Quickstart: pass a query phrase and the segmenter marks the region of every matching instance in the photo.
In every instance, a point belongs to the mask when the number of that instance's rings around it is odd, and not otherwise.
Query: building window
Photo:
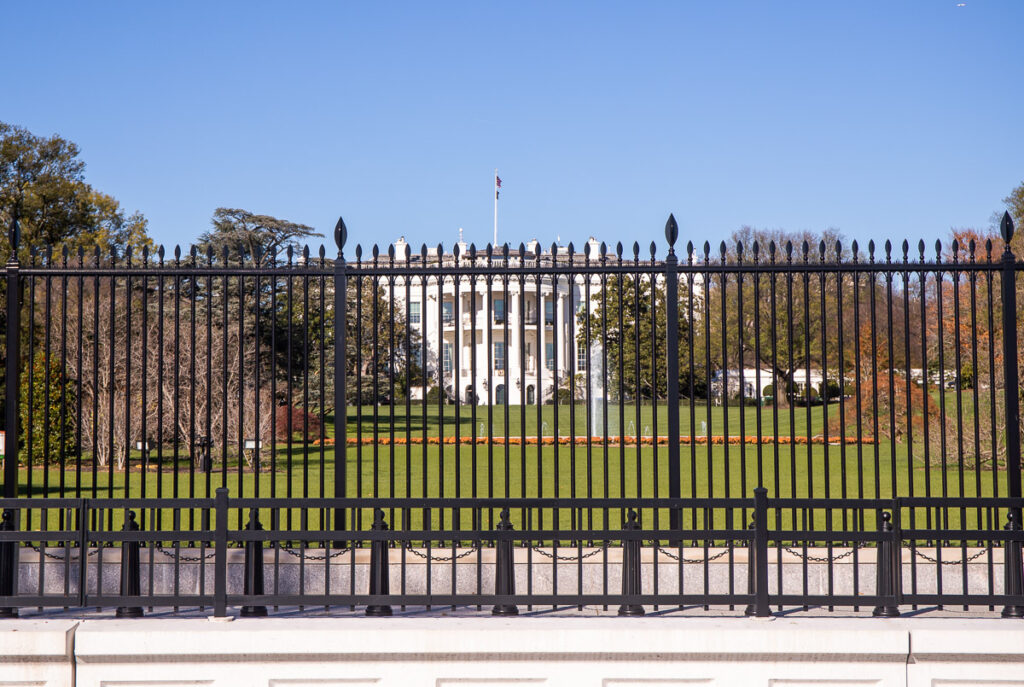
[[[555,320],[554,311],[554,302],[551,300],[547,300],[545,303],[545,324],[549,325],[553,325]]]
[[[418,368],[422,368],[422,352],[421,348],[417,347],[413,347],[411,350],[412,362],[414,366]]]
[[[588,354],[586,345],[584,341],[577,341],[577,371],[585,372],[587,368]]]
[[[420,324],[421,320],[421,309],[420,311],[421,304],[417,301],[413,301],[409,303],[409,324]]]
[[[495,371],[505,371],[505,344],[502,340],[498,342],[494,342],[493,347],[493,363]]]
[[[443,370],[445,374],[451,374],[453,370],[453,345],[448,342],[444,342],[443,347]]]
[[[451,325],[454,321],[454,303],[451,301],[444,301],[442,305],[442,317],[444,325]]]
[[[493,307],[494,322],[498,324],[503,324],[505,321],[505,303],[504,299],[495,299],[493,302],[494,309]]]
[[[546,369],[550,370],[554,370],[555,366],[555,361],[554,344],[551,342],[546,342],[545,345]]]

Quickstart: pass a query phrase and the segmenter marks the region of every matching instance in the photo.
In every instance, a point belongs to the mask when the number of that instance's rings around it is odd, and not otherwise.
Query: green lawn
[[[640,405],[609,403],[598,410],[581,403],[555,406],[459,406],[457,419],[455,405],[445,405],[441,414],[436,403],[428,404],[424,414],[423,402],[413,402],[407,408],[404,400],[395,404],[393,416],[390,405],[349,408],[348,436],[372,436],[375,425],[380,436],[389,436],[393,426],[395,436],[416,435],[439,436],[454,436],[457,430],[460,436],[488,436],[504,436],[507,425],[509,436],[556,436],[569,436],[571,428],[576,436],[603,435],[605,424],[596,413],[604,413],[609,436],[642,436],[667,435],[668,407],[660,403],[656,409],[648,402]],[[741,420],[745,434],[756,434],[758,409],[753,407],[742,409],[733,402],[726,412],[722,406],[696,405],[692,407],[686,405],[680,406],[680,434],[703,436],[709,435],[740,434]],[[782,408],[765,406],[760,409],[762,434],[773,435],[776,415],[780,435],[796,434],[805,436],[809,416],[812,435],[822,433],[824,413],[822,406]],[[834,404],[828,407],[829,418],[838,414],[838,406]],[[587,428],[593,416],[596,431],[590,433]],[[334,436],[332,425],[327,436]],[[869,428],[865,427],[865,436],[870,434]]]
[[[664,446],[587,446],[417,445],[372,444],[346,449],[346,495],[351,496],[507,496],[610,497],[668,496],[668,448]],[[772,496],[881,497],[913,495],[987,496],[993,493],[993,480],[999,480],[1001,494],[1005,494],[1005,474],[988,467],[980,471],[964,470],[961,489],[961,473],[955,465],[946,470],[908,462],[905,447],[883,440],[878,445],[683,445],[680,450],[681,496],[749,497],[761,482]],[[274,471],[267,448],[259,475],[231,460],[224,473],[219,462],[213,475],[196,474],[193,482],[187,461],[179,462],[177,475],[167,462],[161,470],[100,471],[94,478],[86,465],[79,483],[74,470],[33,468],[29,493],[29,470],[21,469],[23,493],[59,495],[62,477],[64,495],[110,497],[166,496],[211,496],[215,488],[226,485],[233,495],[329,497],[334,494],[335,456],[333,447],[294,445],[290,453],[280,444],[273,455]],[[565,508],[558,515],[563,527],[577,522],[596,527],[621,524],[621,513],[588,512],[581,521],[578,509]],[[389,513],[388,521],[396,526],[421,526],[421,514],[417,511],[403,524],[402,513]],[[292,511],[292,526],[298,526],[304,516],[311,527],[319,526],[321,513]],[[807,408],[794,408],[796,434],[801,436],[807,424]],[[740,409],[729,409],[729,434],[739,434]],[[712,408],[711,434],[726,424],[721,408]],[[746,408],[746,434],[755,434],[756,408]],[[811,408],[812,435],[822,426],[822,407]],[[685,526],[704,525],[700,511],[683,514]],[[951,522],[970,524],[983,514],[966,513],[951,516]],[[772,408],[761,409],[764,434],[771,434]],[[658,407],[658,432],[663,433],[665,407]],[[541,423],[553,418],[552,407],[542,407]],[[780,513],[780,524],[787,526],[797,514]],[[749,521],[749,513],[736,513],[732,524]],[[654,419],[650,407],[641,409],[641,421]],[[789,410],[779,415],[780,426],[788,427]],[[491,528],[495,514],[488,513],[481,524]],[[520,528],[525,514],[519,513],[512,520]],[[367,527],[370,515],[364,512],[360,526]],[[664,527],[668,515],[660,513],[657,522]],[[654,513],[645,513],[644,521],[653,524]],[[463,513],[463,526],[471,521],[471,514]],[[694,410],[707,418],[706,406]],[[487,408],[477,408],[478,414],[486,418]],[[689,410],[684,407],[681,414],[688,422]],[[724,514],[713,524],[724,526]],[[815,522],[825,525],[823,514]],[[520,425],[510,422],[516,434]]]

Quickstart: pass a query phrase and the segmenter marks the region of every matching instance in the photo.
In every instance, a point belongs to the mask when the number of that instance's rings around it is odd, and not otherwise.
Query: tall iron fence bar
[[[1001,287],[1003,318],[1004,393],[1005,397],[1008,491],[1010,497],[1019,497],[1021,493],[1021,482],[1019,402],[1019,358],[1017,328],[1016,278],[1017,274],[1016,258],[1010,250],[1010,243],[1014,234],[1014,227],[1008,212],[1004,212],[1001,222],[1000,230],[1005,246],[1001,262]],[[1016,514],[1017,523],[1022,522],[1019,510]]]
[[[668,254],[665,261],[667,356],[666,366],[668,407],[674,409],[679,408],[679,332],[678,259],[675,253],[675,243],[678,237],[678,224],[671,213],[666,224],[665,232],[668,245]],[[680,433],[678,412],[669,412],[667,429],[668,435],[668,497],[678,499],[681,495],[681,473],[679,437]],[[681,512],[671,511],[669,525],[670,529],[680,529],[682,525]],[[692,299],[690,313],[692,319]]]
[[[743,495],[754,485],[772,488],[772,496],[1020,495],[1019,366],[1016,289],[1022,267],[1008,247],[1014,229],[1006,217],[1003,246],[952,243],[951,253],[912,259],[905,241],[901,260],[887,241],[883,256],[825,245],[781,246],[754,242],[677,258],[671,228],[666,259],[588,244],[581,255],[571,246],[438,250],[395,248],[347,263],[342,256],[344,225],[336,232],[337,260],[303,250],[286,258],[196,251],[119,256],[43,250],[22,263],[14,251],[7,267],[4,493],[58,496],[203,496],[224,485],[237,494],[284,496],[540,495],[563,498],[564,509],[533,513],[531,527],[549,526],[551,518],[607,525],[613,514],[574,505],[585,493],[630,497]],[[911,526],[980,526],[991,511],[920,509],[907,514]],[[286,512],[287,525],[352,527],[316,509]],[[804,510],[791,513],[809,528],[865,513]],[[483,528],[494,514],[457,508],[436,515]],[[699,517],[695,510],[652,512],[679,528]],[[67,513],[40,511],[30,516],[58,529]],[[163,525],[164,514],[140,513],[140,523]],[[203,527],[202,512],[184,519],[189,528]],[[388,522],[401,524],[404,514],[388,511]],[[114,518],[112,511],[90,511],[89,517]]]
[[[347,326],[339,326],[337,313],[346,313],[347,281],[346,265],[343,252],[347,237],[347,228],[342,218],[339,217],[334,233],[337,250],[334,279],[334,311],[335,315],[334,330],[334,407],[335,459],[340,446],[347,452],[348,429],[347,425],[348,407],[346,395],[347,383],[347,365],[342,362],[347,358]],[[347,495],[346,482],[347,470],[339,469],[336,464],[334,472],[334,495],[338,497]],[[333,514],[333,525],[336,530],[344,529],[346,524],[343,510],[335,510]]]

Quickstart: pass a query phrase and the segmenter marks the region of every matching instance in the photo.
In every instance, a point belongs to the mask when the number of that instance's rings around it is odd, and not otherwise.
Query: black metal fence
[[[410,249],[404,241],[345,260],[345,224],[335,228],[336,257],[289,249],[283,256],[198,250],[117,255],[49,250],[19,264],[17,226],[6,271],[6,425],[0,606],[256,605],[255,593],[229,594],[230,545],[263,563],[244,566],[248,590],[268,564],[276,586],[259,605],[559,604],[642,605],[719,604],[863,606],[949,603],[1020,607],[1020,351],[1016,333],[1022,264],[1010,250],[1014,227],[1006,215],[1000,240],[917,247],[812,245],[753,235],[747,244],[676,248],[675,219],[666,224],[667,255],[589,241],[583,248],[531,245]],[[103,552],[141,573],[148,595],[105,591]],[[810,589],[807,565],[834,565],[849,558],[850,588]],[[864,594],[862,558],[887,567],[871,575],[892,584]],[[426,560],[421,592],[404,588],[411,560]],[[449,568],[446,594],[434,590],[431,570]],[[402,592],[385,594],[388,567],[399,571]],[[564,593],[556,580],[574,567],[578,590]],[[278,565],[282,556],[299,560],[299,583]],[[691,565],[704,566],[701,587],[687,589]],[[306,564],[323,577],[322,588],[306,588]],[[458,578],[475,567],[476,587],[463,592]],[[556,581],[547,593],[532,588],[539,575]],[[138,533],[125,533],[126,508],[134,512]],[[38,576],[35,595],[27,592],[25,575]],[[182,565],[194,587],[182,594]],[[82,553],[98,563],[77,566]]]
[[[568,528],[566,511],[577,506],[562,499],[359,499],[233,498],[219,488],[214,499],[4,499],[5,513],[54,510],[63,513],[63,529],[4,529],[0,534],[5,557],[24,544],[18,592],[9,588],[0,593],[0,610],[12,616],[15,607],[116,607],[119,616],[143,616],[145,607],[200,607],[225,616],[229,607],[241,607],[241,615],[266,615],[268,607],[364,607],[367,615],[391,615],[393,606],[488,606],[497,615],[512,615],[544,605],[618,607],[619,615],[644,615],[645,608],[738,607],[750,615],[769,615],[772,607],[816,606],[872,609],[875,616],[896,617],[902,607],[957,605],[1000,606],[1004,617],[1024,617],[1024,590],[1021,586],[1021,528],[1015,517],[1024,503],[1021,499],[772,499],[759,487],[750,499],[584,499],[579,507],[606,510],[618,526]],[[312,509],[345,513],[352,523],[359,511],[369,511],[370,529],[287,529],[286,513]],[[1002,528],[908,528],[909,513],[930,510],[936,523],[945,519],[940,510],[981,509]],[[792,510],[850,524],[817,531],[787,526],[780,514]],[[651,514],[694,509],[701,515],[693,529],[654,528]],[[439,525],[460,521],[468,523],[495,523],[494,527]],[[749,527],[739,520],[739,512],[751,513]],[[165,527],[150,527],[160,513]],[[731,512],[738,525],[726,526]],[[387,510],[400,514],[388,521]]]

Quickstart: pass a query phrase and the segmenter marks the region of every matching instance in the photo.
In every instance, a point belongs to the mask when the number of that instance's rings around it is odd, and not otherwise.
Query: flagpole
[[[495,167],[494,176],[494,227],[493,246],[497,249],[498,239],[498,171]]]

